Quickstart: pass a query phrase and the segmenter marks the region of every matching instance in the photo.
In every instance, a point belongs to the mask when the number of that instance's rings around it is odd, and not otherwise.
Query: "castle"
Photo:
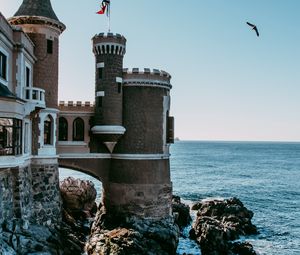
[[[61,220],[61,201],[59,189],[59,167],[66,167],[87,173],[99,179],[103,185],[102,201],[108,212],[134,215],[147,218],[160,219],[171,215],[171,206],[172,186],[170,178],[169,146],[173,141],[173,117],[169,116],[170,102],[171,76],[166,72],[154,69],[123,69],[123,60],[126,50],[126,38],[120,34],[102,33],[95,35],[92,39],[92,50],[95,57],[95,103],[85,102],[58,102],[58,83],[59,37],[66,27],[57,17],[52,8],[50,0],[24,0],[16,14],[7,20],[0,12],[0,224],[5,220],[14,217],[39,224],[53,225]]]

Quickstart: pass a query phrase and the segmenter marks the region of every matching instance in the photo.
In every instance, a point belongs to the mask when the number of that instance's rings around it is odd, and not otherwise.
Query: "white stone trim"
[[[32,164],[42,165],[43,164],[58,164],[58,155],[54,156],[33,156],[32,159]]]
[[[87,143],[86,142],[78,141],[59,141],[58,144],[58,146],[87,146]]]
[[[116,77],[116,82],[118,83],[122,83],[123,81],[124,80],[120,77]]]
[[[85,153],[87,154],[81,153],[61,153],[63,154],[59,154],[59,158],[64,159],[72,159],[76,158],[81,159],[99,159],[97,158],[104,159],[111,159],[111,154],[103,153]]]
[[[170,155],[171,154],[112,154],[111,157],[112,159],[116,159],[133,160],[156,160],[165,159],[169,159]]]
[[[124,79],[123,84],[124,87],[128,87],[132,86],[137,87],[141,86],[144,87],[156,87],[160,88],[171,89],[172,87],[172,85],[168,82],[163,81],[159,80],[143,79]]]
[[[21,167],[29,165],[30,163],[31,156],[1,156],[0,159],[0,169],[3,168],[8,168]]]
[[[104,62],[100,62],[96,64],[96,67],[99,68],[104,68],[105,67],[105,63]]]
[[[95,134],[124,134],[126,130],[123,126],[105,125],[98,125],[100,126],[95,126],[91,128],[92,133]]]
[[[105,95],[105,91],[97,91],[96,93],[96,97],[104,97]]]

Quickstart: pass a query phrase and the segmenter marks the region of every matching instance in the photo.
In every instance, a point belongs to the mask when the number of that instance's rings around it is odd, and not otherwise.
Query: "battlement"
[[[126,51],[126,38],[123,36],[119,34],[107,33],[101,33],[96,35],[92,38],[93,44],[93,51],[95,55],[109,54],[124,55]]]
[[[172,87],[170,83],[171,75],[165,71],[156,69],[145,68],[140,70],[139,68],[134,68],[130,69],[127,68],[123,69],[123,82],[124,86],[142,86],[163,87],[169,89],[173,88]]]
[[[59,101],[59,107],[60,111],[80,111],[78,112],[85,111],[94,111],[94,103],[89,101],[81,102],[83,101],[75,101],[77,102],[71,101]]]

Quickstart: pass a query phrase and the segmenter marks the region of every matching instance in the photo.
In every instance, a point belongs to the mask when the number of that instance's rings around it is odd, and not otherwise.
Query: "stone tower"
[[[52,8],[50,0],[23,0],[23,3],[13,17],[8,20],[13,25],[21,26],[24,32],[28,35],[35,45],[34,53],[37,58],[33,74],[33,83],[38,84],[40,88],[44,89],[46,93],[45,96],[46,104],[47,108],[57,108],[58,102],[58,67],[59,45],[59,36],[65,29],[65,25],[59,21]]]
[[[32,99],[39,98],[45,101],[44,107],[38,107],[27,116],[31,121],[31,129],[32,133],[31,138],[31,152],[33,156],[31,163],[32,189],[33,196],[32,215],[36,222],[42,224],[51,224],[54,222],[59,222],[61,218],[61,202],[59,189],[58,168],[58,159],[56,150],[57,136],[58,95],[59,36],[65,29],[65,25],[59,21],[52,8],[50,0],[23,0],[23,2],[18,10],[13,17],[9,19],[10,24],[21,28],[31,40],[34,46],[34,63],[29,72],[33,76],[27,79],[32,80],[32,85],[29,84],[25,89],[30,89],[30,86],[37,87],[41,90],[36,92],[42,95],[33,94]],[[45,179],[47,184],[50,187],[45,187]]]
[[[93,137],[92,141],[96,142],[95,146],[92,146],[92,152],[97,152],[99,149],[99,143],[103,142],[111,153],[115,145],[119,138],[124,134],[125,130],[123,126],[123,115],[122,111],[123,103],[122,73],[123,67],[123,59],[126,49],[126,40],[122,35],[109,33],[107,34],[102,33],[93,37],[93,51],[95,55],[96,64],[95,83],[95,114],[93,126],[91,130]]]

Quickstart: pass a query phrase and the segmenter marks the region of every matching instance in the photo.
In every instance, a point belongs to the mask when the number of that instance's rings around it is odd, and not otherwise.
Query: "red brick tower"
[[[126,49],[126,40],[122,35],[109,33],[107,34],[102,33],[93,37],[93,51],[95,55],[96,64],[95,87],[95,117],[92,129],[91,129],[93,137],[92,141],[97,143],[91,146],[93,152],[99,152],[100,144],[101,142],[105,143],[108,149],[112,152],[114,146],[118,139],[124,134],[125,130],[123,126],[122,108],[123,102],[122,74],[123,66],[123,59]]]
[[[59,21],[52,8],[50,0],[23,0],[23,3],[13,17],[8,20],[13,25],[21,26],[24,31],[28,35],[35,45],[34,53],[37,58],[33,74],[33,84],[38,85],[38,87],[45,90],[45,99],[47,108],[53,108],[57,109],[58,101],[58,67],[59,45],[59,35],[65,30],[65,25]]]

